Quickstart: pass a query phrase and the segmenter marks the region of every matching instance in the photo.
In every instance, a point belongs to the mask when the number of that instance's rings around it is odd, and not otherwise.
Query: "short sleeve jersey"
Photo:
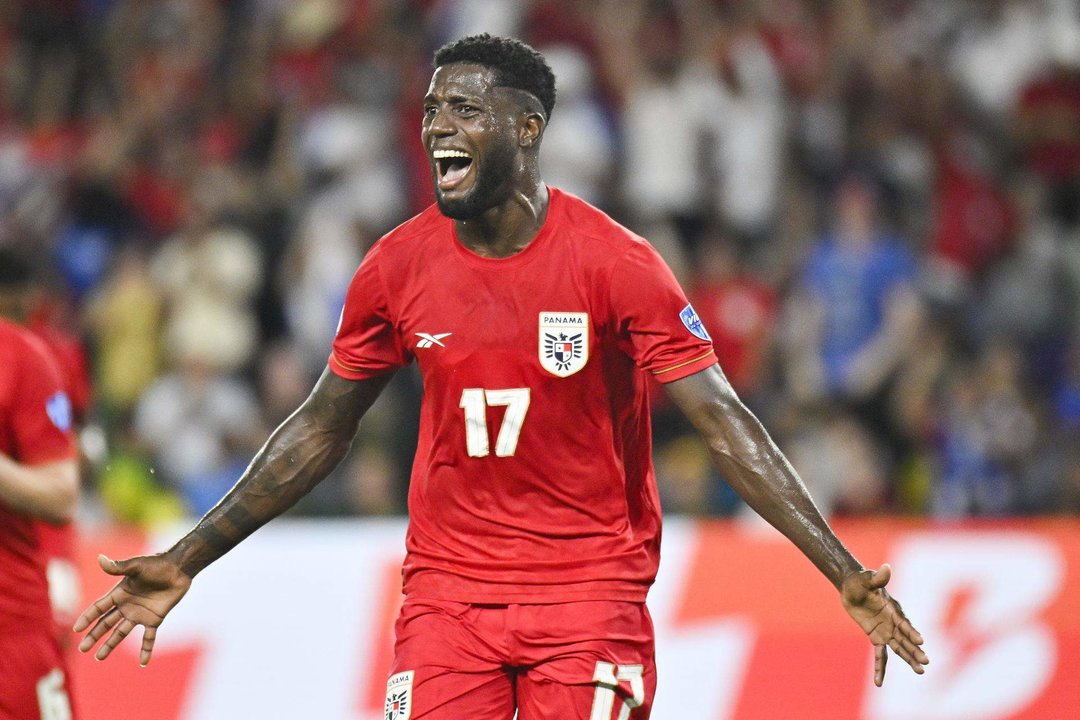
[[[27,330],[0,319],[0,451],[20,464],[35,465],[75,458],[76,452],[71,430],[72,410],[58,370],[44,345]],[[0,632],[14,631],[33,622],[50,628],[51,618],[44,561],[34,519],[16,512],[0,502]]]
[[[666,264],[649,244],[580,199],[551,187],[548,214],[540,232],[524,250],[506,259],[476,256],[456,239],[453,222],[431,207],[378,241],[365,257],[350,287],[328,366],[346,379],[370,378],[417,361],[424,384],[418,447],[411,476],[404,588],[408,595],[469,602],[531,603],[600,599],[642,601],[655,577],[659,559],[660,509],[652,465],[646,372],[663,382],[684,378],[717,362],[709,338]]]

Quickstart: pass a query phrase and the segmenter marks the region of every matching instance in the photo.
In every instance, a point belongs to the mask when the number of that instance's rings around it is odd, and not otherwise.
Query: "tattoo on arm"
[[[216,506],[206,513],[196,526],[169,550],[183,572],[192,577],[234,547],[264,524],[291,507],[333,470],[346,454],[362,417],[389,381],[390,374],[363,381],[348,381],[327,370],[319,380],[308,399],[277,428],[234,486]]]
[[[791,540],[839,590],[844,577],[863,568],[836,536],[821,514],[795,470],[751,411],[741,402],[717,365],[667,385],[668,393],[696,428],[704,440],[715,465],[724,478],[754,510]]]

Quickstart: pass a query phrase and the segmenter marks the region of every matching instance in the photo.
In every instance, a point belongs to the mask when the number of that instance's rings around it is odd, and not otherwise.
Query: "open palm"
[[[144,626],[143,638],[139,663],[144,666],[150,661],[157,630],[167,614],[180,600],[190,587],[191,579],[172,562],[160,555],[137,557],[116,562],[100,554],[98,563],[107,574],[123,577],[112,589],[92,603],[75,622],[74,631],[80,632],[94,625],[79,644],[80,651],[87,652],[112,629],[112,634],[102,643],[95,656],[99,660],[104,660],[137,625]]]
[[[923,674],[930,659],[920,646],[924,643],[922,635],[915,629],[904,613],[899,603],[886,592],[885,587],[891,577],[891,568],[887,563],[876,571],[868,570],[852,574],[845,578],[841,590],[843,606],[865,632],[875,647],[875,662],[874,683],[880,687],[884,680],[887,657],[886,648],[890,648],[919,674]]]

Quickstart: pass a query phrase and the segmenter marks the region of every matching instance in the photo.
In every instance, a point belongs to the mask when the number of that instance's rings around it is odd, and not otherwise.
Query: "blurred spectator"
[[[183,356],[197,356],[218,368],[235,371],[251,362],[258,340],[258,325],[254,314],[253,297],[261,277],[262,258],[252,239],[240,228],[212,222],[209,218],[194,217],[188,227],[165,242],[156,255],[152,270],[155,279],[163,291],[166,307],[165,341],[173,354]]]
[[[972,366],[966,367],[953,376],[946,392],[939,438],[939,476],[933,492],[931,510],[936,516],[953,518],[969,515],[1003,515],[1018,509],[1025,459],[1029,457],[1036,441],[1036,419],[1029,404],[1030,390],[1023,381],[1021,356],[1016,347],[1008,344],[999,344],[992,347]]]
[[[177,348],[175,370],[160,377],[143,393],[135,410],[134,427],[137,439],[147,450],[153,460],[153,472],[160,473],[164,484],[179,493],[186,503],[188,511],[199,516],[206,512],[234,483],[264,439],[266,430],[261,420],[256,396],[249,386],[237,378],[226,374],[215,362],[219,359],[215,351],[203,356],[206,346],[200,343],[189,347]]]
[[[558,79],[557,121],[551,123],[545,131],[543,163],[542,171],[546,182],[580,196],[588,202],[602,206],[610,206],[609,192],[614,173],[616,147],[613,129],[604,113],[594,80],[592,67],[583,53],[569,46],[540,47]]]
[[[86,306],[85,321],[96,342],[97,378],[100,400],[107,410],[122,414],[134,407],[141,394],[159,373],[161,367],[159,335],[163,300],[151,277],[145,260],[136,248],[127,248],[118,258],[112,271]]]
[[[710,154],[717,165],[711,175],[717,179],[715,202],[722,218],[743,238],[756,245],[766,240],[777,214],[780,174],[783,164],[787,113],[779,72],[751,12],[741,9],[728,25],[718,28],[709,68],[702,69],[712,77],[710,82],[702,82],[700,90],[707,93],[707,130],[717,147]]]
[[[732,240],[723,234],[708,237],[700,243],[695,265],[695,282],[689,289],[689,298],[712,339],[717,357],[721,367],[736,390],[743,395],[752,393],[762,385],[767,368],[766,354],[776,321],[777,298],[772,288],[742,266]]]
[[[841,186],[836,197],[834,229],[822,236],[808,258],[803,274],[801,290],[791,308],[790,322],[799,328],[790,348],[793,388],[797,396],[811,401],[824,394],[857,402],[867,401],[883,390],[893,371],[907,359],[920,315],[919,302],[914,286],[916,265],[910,251],[882,229],[878,216],[877,197],[870,181],[853,174]]]
[[[838,513],[859,514],[877,513],[886,507],[890,466],[887,451],[856,418],[844,414],[825,418],[810,417],[789,439],[787,453],[822,512],[828,517]]]

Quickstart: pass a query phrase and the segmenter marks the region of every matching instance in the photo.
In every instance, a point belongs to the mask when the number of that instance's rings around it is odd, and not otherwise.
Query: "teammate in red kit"
[[[36,526],[39,521],[68,522],[75,508],[78,490],[77,454],[71,431],[72,410],[58,371],[44,346],[31,332],[0,318],[0,720],[69,720],[72,715],[66,687],[66,669],[54,632],[44,557]]]
[[[540,181],[539,146],[555,100],[554,78],[542,56],[520,42],[483,35],[440,48],[424,109],[422,140],[431,162],[438,203],[382,238],[364,258],[350,289],[327,369],[302,407],[274,433],[233,490],[167,553],[116,562],[102,558],[103,569],[124,579],[84,612],[75,629],[90,629],[80,646],[86,651],[112,631],[97,653],[102,658],[138,625],[145,625],[141,662],[149,661],[157,628],[198,572],[306,493],[343,457],[362,416],[397,369],[415,360],[425,380],[419,443],[411,477],[404,593],[385,713],[390,720],[503,720],[648,718],[656,682],[652,627],[644,602],[659,561],[660,510],[652,467],[645,372],[659,379],[704,437],[718,467],[747,501],[798,546],[839,590],[844,606],[876,645],[876,682],[883,680],[887,645],[921,673],[927,661],[920,636],[884,589],[890,570],[865,570],[830,531],[787,461],[731,389],[718,366],[707,334],[667,267],[650,245],[584,202]]]

